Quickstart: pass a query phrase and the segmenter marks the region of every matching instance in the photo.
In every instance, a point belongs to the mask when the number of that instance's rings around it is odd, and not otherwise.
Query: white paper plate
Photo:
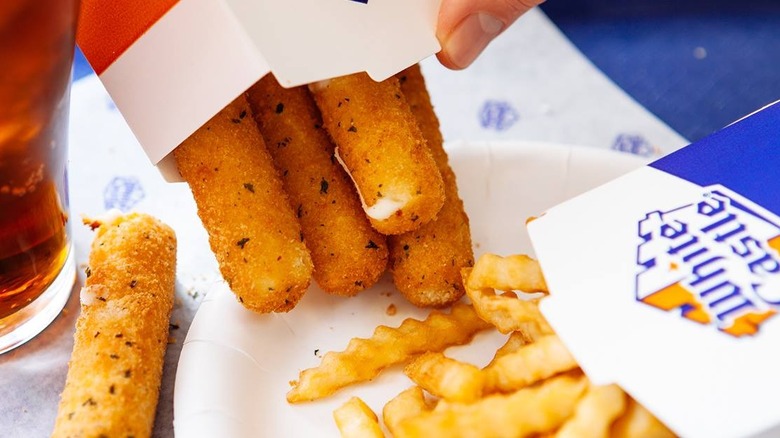
[[[283,315],[256,315],[242,308],[225,285],[211,290],[201,305],[186,338],[177,371],[174,398],[174,425],[177,438],[208,437],[294,437],[339,436],[331,412],[352,395],[359,396],[380,415],[383,403],[412,384],[398,369],[390,369],[372,382],[348,388],[325,400],[293,406],[284,401],[290,380],[297,379],[299,370],[317,365],[325,352],[344,349],[351,337],[368,337],[379,324],[397,326],[408,316],[421,317],[429,313],[407,305],[386,277],[381,283],[354,298],[346,299],[328,296],[314,285],[295,310]],[[525,219],[573,196],[645,164],[635,156],[591,148],[522,143],[455,143],[447,146],[470,221],[476,256],[488,251],[500,254],[529,253],[531,249],[524,225]],[[449,349],[447,354],[482,366],[488,362],[505,337],[495,334],[485,334],[477,337],[471,346]],[[385,311],[390,304],[397,306],[398,313],[390,317]]]

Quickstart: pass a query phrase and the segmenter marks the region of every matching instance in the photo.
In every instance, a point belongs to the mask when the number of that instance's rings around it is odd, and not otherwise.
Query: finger
[[[442,46],[442,51],[437,55],[441,63],[450,69],[462,69],[468,66],[474,61],[490,42],[525,12],[543,2],[543,0],[443,0],[438,19],[437,36]]]

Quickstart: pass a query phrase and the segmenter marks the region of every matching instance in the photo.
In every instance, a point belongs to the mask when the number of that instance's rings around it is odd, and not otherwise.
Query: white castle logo
[[[637,249],[637,260],[640,270],[636,277],[635,291],[637,300],[662,310],[680,312],[681,316],[698,323],[711,325],[728,334],[737,337],[756,334],[761,324],[774,315],[780,306],[780,218],[744,197],[720,185],[705,187],[701,198],[690,203],[667,211],[652,211],[639,222],[639,235],[642,240]]]

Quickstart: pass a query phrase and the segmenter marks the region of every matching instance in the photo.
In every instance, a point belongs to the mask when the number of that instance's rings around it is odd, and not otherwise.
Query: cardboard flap
[[[439,50],[435,29],[440,0],[148,0],[136,2],[100,0],[84,0],[78,42],[152,162],[156,165],[183,141],[238,95],[271,70],[283,86],[291,87],[366,70],[374,80],[383,80]]]

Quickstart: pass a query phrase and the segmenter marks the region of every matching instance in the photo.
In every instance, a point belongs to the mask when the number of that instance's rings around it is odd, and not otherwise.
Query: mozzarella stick
[[[390,267],[396,287],[413,304],[423,307],[443,307],[460,299],[464,293],[460,270],[474,264],[469,222],[458,192],[455,175],[449,165],[437,119],[419,66],[415,65],[398,74],[402,92],[408,102],[431,152],[444,182],[445,202],[436,219],[411,232],[388,237],[391,263]]]
[[[188,182],[195,200],[201,220],[208,233],[211,248],[217,258],[222,275],[241,303],[247,308],[260,313],[289,311],[295,306],[308,287],[313,269],[310,255],[303,241],[304,236],[286,195],[280,178],[254,121],[246,98],[241,95],[181,144],[174,153],[181,176]]]
[[[320,287],[328,293],[345,296],[352,296],[376,283],[384,272],[387,265],[388,251],[385,237],[372,228],[361,207],[359,199],[349,177],[334,158],[334,146],[321,126],[322,122],[315,104],[307,89],[303,87],[288,89],[281,87],[273,76],[268,75],[248,90],[247,96],[262,135],[276,167],[281,172],[285,190],[296,213],[314,264],[314,277]]]
[[[74,346],[52,437],[76,437],[121,436],[147,437],[151,435],[162,375],[163,361],[168,339],[169,319],[174,299],[176,256],[176,240],[173,230],[149,215],[131,214],[91,222],[97,233],[91,249],[86,284],[81,293],[81,313],[77,321]]]
[[[365,211],[373,227],[382,234],[399,234],[416,229],[435,218],[445,201],[442,179],[408,104],[401,92],[398,79],[394,77],[382,82],[374,82],[364,72],[317,83],[310,86],[322,115],[324,125],[336,145],[336,155],[350,174],[361,197]]]

